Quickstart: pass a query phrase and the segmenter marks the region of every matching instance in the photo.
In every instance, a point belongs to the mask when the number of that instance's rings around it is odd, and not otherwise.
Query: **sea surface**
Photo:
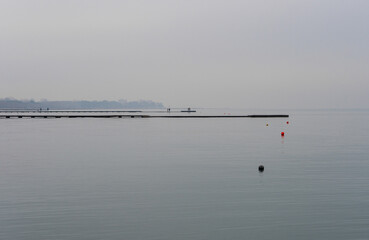
[[[243,113],[248,114],[290,114],[289,118],[264,119],[260,118],[174,119],[167,118],[97,119],[0,119],[0,240],[71,240],[88,239],[167,240],[197,239],[226,240],[244,239],[273,240],[320,239],[329,240],[352,239],[369,239],[369,110],[272,111],[228,110],[217,110],[223,114]],[[262,164],[266,170],[260,174],[257,167]],[[286,136],[281,137],[282,130]]]

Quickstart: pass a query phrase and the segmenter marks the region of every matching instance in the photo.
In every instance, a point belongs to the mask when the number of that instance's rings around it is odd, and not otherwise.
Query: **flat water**
[[[290,118],[262,119],[241,118],[231,119],[0,119],[0,239],[12,240],[33,239],[37,240],[70,239],[127,239],[131,240],[154,239],[259,239],[310,239],[369,239],[369,111],[285,111],[277,113],[290,114]],[[257,172],[260,164],[266,166],[263,173]],[[284,138],[279,134],[285,132]]]

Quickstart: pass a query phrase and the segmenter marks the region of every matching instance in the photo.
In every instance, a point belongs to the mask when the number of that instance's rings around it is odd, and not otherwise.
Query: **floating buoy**
[[[289,124],[289,121],[287,121],[286,124]]]
[[[261,164],[258,168],[259,172],[263,172],[264,170],[264,166],[262,165]]]
[[[285,134],[284,132],[281,132],[281,133],[282,138]]]
[[[266,124],[266,126],[269,126],[269,124]]]

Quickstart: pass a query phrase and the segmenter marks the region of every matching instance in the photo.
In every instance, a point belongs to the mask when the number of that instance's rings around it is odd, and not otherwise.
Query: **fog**
[[[166,0],[150,1],[99,1],[93,0],[77,1],[1,0],[0,5],[0,97],[6,97],[60,100],[115,100],[123,98],[130,100],[148,99],[160,102],[169,107],[294,108],[369,108],[369,1],[325,0],[271,1]]]

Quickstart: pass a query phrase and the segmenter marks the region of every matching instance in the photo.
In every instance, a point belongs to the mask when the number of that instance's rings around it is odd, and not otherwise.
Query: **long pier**
[[[101,114],[97,115],[95,114],[91,115],[81,114],[59,114],[61,115],[55,114],[1,114],[0,119],[21,118],[44,118],[42,119],[49,118],[288,118],[290,115],[275,114],[277,115],[173,115],[169,114],[165,115],[147,115],[137,114],[139,115],[133,114],[105,114],[101,115]]]

